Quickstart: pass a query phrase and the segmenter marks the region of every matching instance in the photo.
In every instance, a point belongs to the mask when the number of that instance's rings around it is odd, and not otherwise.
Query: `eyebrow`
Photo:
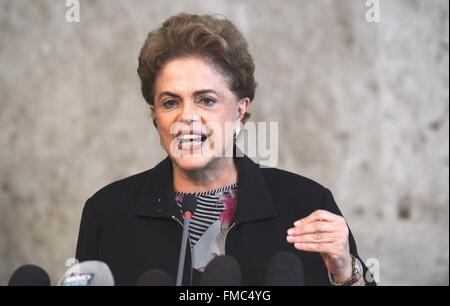
[[[203,89],[194,92],[194,96],[197,96],[205,94],[212,93],[218,96],[222,96],[212,89]],[[175,93],[168,91],[164,91],[159,94],[159,98],[161,98],[166,95],[166,96],[170,96],[178,98],[181,98],[181,96]]]

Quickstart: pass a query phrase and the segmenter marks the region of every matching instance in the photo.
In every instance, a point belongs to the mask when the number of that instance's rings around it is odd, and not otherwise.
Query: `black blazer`
[[[182,232],[182,216],[177,208],[173,193],[172,180],[172,163],[169,156],[154,168],[113,183],[101,189],[88,199],[83,210],[76,253],[77,260],[99,260],[105,262],[111,268],[117,285],[134,285],[140,275],[150,269],[158,269],[168,272],[175,280],[176,276]],[[275,168],[262,168],[247,157],[237,157],[238,172],[238,204],[234,219],[235,224],[226,237],[225,249],[227,254],[233,256],[241,266],[244,285],[262,285],[268,262],[279,251],[289,251],[299,256],[304,265],[306,285],[330,285],[326,268],[320,254],[299,251],[286,241],[287,230],[293,226],[293,222],[310,214],[317,209],[323,209],[341,215],[330,191],[319,184],[302,176]],[[191,254],[187,250],[183,285],[194,285],[191,266]],[[350,249],[352,254],[358,257],[356,244],[350,231]]]

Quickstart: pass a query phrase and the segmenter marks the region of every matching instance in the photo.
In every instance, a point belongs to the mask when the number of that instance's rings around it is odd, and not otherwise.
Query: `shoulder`
[[[96,214],[106,214],[108,215],[114,212],[125,212],[123,211],[133,208],[128,204],[138,201],[141,192],[148,182],[150,176],[154,169],[154,168],[126,177],[108,184],[97,191],[90,197],[86,203],[86,209],[91,209]]]
[[[155,166],[148,170],[132,175],[109,184],[99,190],[89,198],[86,205],[92,208],[94,212],[111,217],[112,214],[119,215],[123,214],[127,215],[132,212],[138,202],[144,193],[146,195],[155,190],[160,182],[162,182],[171,171],[171,162],[168,156]]]
[[[152,172],[154,168],[123,178],[108,184],[97,191],[92,197],[108,197],[112,196],[114,197],[122,194],[129,194],[140,190],[140,189],[145,183]]]
[[[302,175],[291,172],[277,168],[273,168],[261,167],[261,172],[267,183],[269,188],[282,189],[286,191],[291,190],[295,191],[298,190],[304,191],[307,190],[314,193],[322,193],[325,187],[319,183],[313,180]]]
[[[279,209],[290,211],[293,209],[308,214],[315,210],[323,208],[327,206],[325,202],[328,202],[328,198],[331,194],[329,190],[321,184],[311,179],[299,174],[276,168],[261,168],[261,172],[263,176],[268,189],[270,193],[275,206]],[[296,206],[292,204],[296,202]]]

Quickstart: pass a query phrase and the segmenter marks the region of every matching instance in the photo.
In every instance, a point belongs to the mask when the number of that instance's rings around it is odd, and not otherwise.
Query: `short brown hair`
[[[220,19],[212,15],[194,15],[182,13],[166,20],[161,27],[149,33],[139,55],[137,71],[141,81],[141,88],[144,98],[148,104],[153,105],[155,92],[155,80],[161,68],[170,60],[187,56],[199,56],[210,60],[227,77],[230,90],[240,99],[247,97],[252,101],[254,99],[256,84],[254,77],[255,68],[253,59],[248,50],[248,45],[244,37],[234,24],[224,18]],[[247,120],[250,114],[245,113],[243,123]]]

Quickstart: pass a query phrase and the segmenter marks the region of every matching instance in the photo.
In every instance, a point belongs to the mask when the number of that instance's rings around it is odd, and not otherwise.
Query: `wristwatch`
[[[328,272],[329,279],[332,285],[335,286],[350,286],[354,284],[360,280],[363,275],[363,268],[361,263],[359,259],[358,259],[352,255],[351,254],[352,260],[352,274],[350,278],[345,281],[341,283],[337,283],[330,272]]]

